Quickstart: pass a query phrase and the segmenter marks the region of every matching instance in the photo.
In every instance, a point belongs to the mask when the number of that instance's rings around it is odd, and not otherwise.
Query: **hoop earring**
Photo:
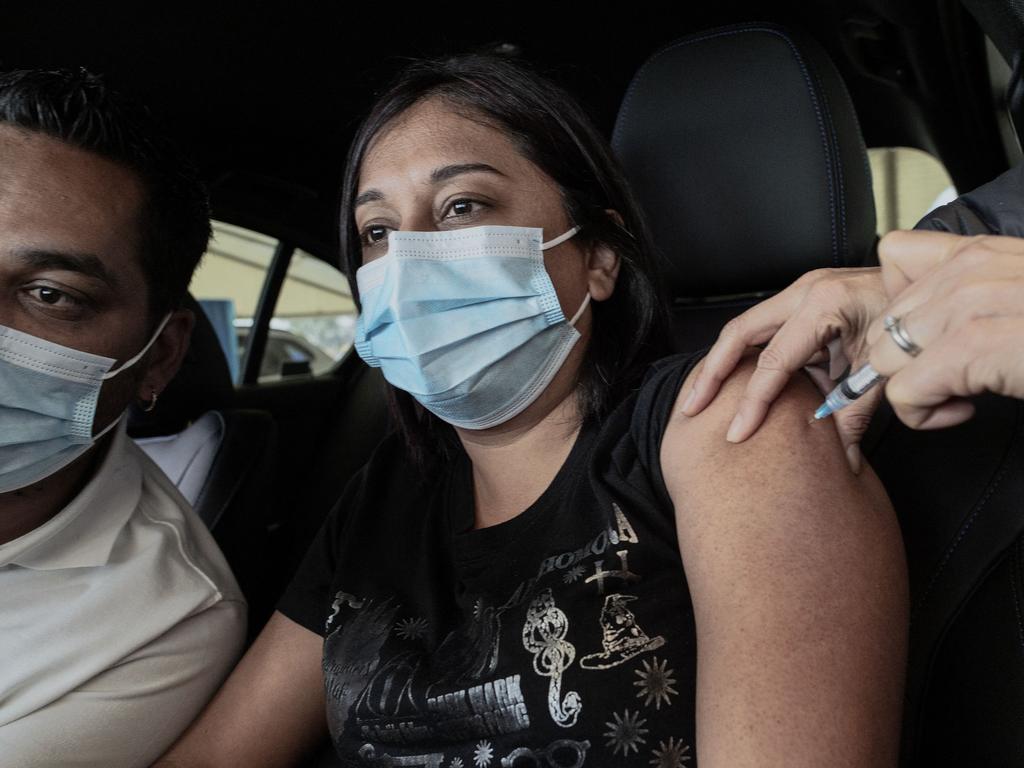
[[[154,388],[151,392],[151,398],[149,402],[146,406],[142,408],[143,412],[148,413],[152,412],[156,407],[158,398],[158,394]]]

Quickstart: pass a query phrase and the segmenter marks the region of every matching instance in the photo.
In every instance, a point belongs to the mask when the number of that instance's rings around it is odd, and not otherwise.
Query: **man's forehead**
[[[38,155],[37,148],[34,144],[34,136],[30,132],[15,126],[0,124],[0,181],[9,184],[13,177],[24,172],[23,166],[29,158]],[[5,190],[0,186],[0,195]]]
[[[134,259],[139,250],[140,232],[140,210],[143,198],[142,185],[135,173],[110,160],[51,137],[8,125],[0,125],[0,250],[15,247],[43,251],[93,254],[103,260],[111,259],[114,269],[128,268],[127,258]]]
[[[16,125],[0,123],[0,179],[5,173],[8,177],[31,170],[63,178],[74,175],[118,183],[141,192],[141,182],[134,172],[118,163],[89,150],[83,149],[53,136]]]
[[[0,175],[10,176],[22,170],[27,166],[42,166],[55,163],[62,157],[68,155],[68,150],[75,149],[68,144],[46,134],[30,130],[17,125],[0,123]]]

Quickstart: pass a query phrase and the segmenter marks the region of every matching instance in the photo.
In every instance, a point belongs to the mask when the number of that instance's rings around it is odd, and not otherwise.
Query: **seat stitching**
[[[1020,577],[1019,562],[1018,563],[1020,543],[1018,543],[1011,555],[1011,587],[1018,632],[1018,640],[1023,650],[1024,648],[1024,623],[1022,619],[1018,589],[1018,581]]]
[[[832,256],[835,264],[838,252],[835,192],[835,182],[832,171],[832,155],[830,151],[821,109],[805,64],[795,44],[779,30],[761,26],[753,26],[719,31],[675,42],[657,52],[647,60],[634,77],[629,87],[620,112],[625,118],[622,123],[618,123],[613,131],[612,141],[615,142],[620,132],[618,126],[630,121],[629,109],[645,70],[652,66],[656,59],[678,48],[721,37],[735,36],[751,32],[760,32],[776,36],[786,43],[800,68],[816,116],[825,159],[830,216],[832,249]]]
[[[912,618],[917,615],[933,589],[938,578],[962,541],[989,499],[999,485],[1009,468],[1004,465],[974,510],[959,531],[956,537],[947,550],[932,576],[925,591],[912,614]]]
[[[1014,439],[1014,443],[1004,457],[1000,471],[993,480],[975,509],[961,527],[956,537],[947,550],[932,576],[922,596],[911,614],[911,619],[918,615],[931,593],[939,577],[952,557],[988,501],[1004,478],[1010,467],[1009,455],[1017,450],[1017,444],[1020,438],[1019,433]],[[1018,431],[1019,429],[1019,414],[1018,410]]]
[[[839,91],[842,98],[846,105],[855,127],[855,136],[858,146],[864,178],[868,180],[868,189],[872,189],[872,176],[870,166],[870,161],[866,147],[863,139],[863,135],[858,116],[848,89],[840,76],[839,81]]]
[[[837,203],[839,218],[839,241],[838,252],[833,252],[833,265],[838,268],[844,266],[840,258],[848,252],[848,236],[846,218],[846,208],[845,204],[846,192],[843,169],[838,137],[831,109],[823,110],[828,129],[832,139],[832,144],[835,149],[835,155],[832,157],[837,179]],[[821,80],[820,74],[816,70],[809,66],[821,93],[823,102],[828,102],[827,94]]]

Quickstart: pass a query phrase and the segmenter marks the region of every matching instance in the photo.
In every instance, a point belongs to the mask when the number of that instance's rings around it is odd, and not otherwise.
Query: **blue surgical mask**
[[[467,429],[486,429],[513,418],[536,400],[557,373],[580,336],[574,325],[590,300],[589,292],[573,319],[567,322],[543,261],[543,251],[569,239],[579,230],[579,226],[544,244],[541,229],[506,226],[483,226],[435,232],[390,232],[386,255],[361,267],[356,274],[362,307],[356,330],[356,350],[370,366],[379,367],[390,384],[411,394],[427,409],[450,424]]]
[[[40,481],[70,464],[117,424],[118,418],[94,435],[94,418],[102,383],[131,367],[141,359],[159,336],[169,319],[168,314],[141,351],[115,370],[110,370],[116,360],[76,350],[0,325],[0,494],[16,490]]]

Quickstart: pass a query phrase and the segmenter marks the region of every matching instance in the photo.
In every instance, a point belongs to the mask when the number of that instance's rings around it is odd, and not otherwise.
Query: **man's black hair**
[[[148,287],[150,322],[181,305],[194,270],[205,251],[211,234],[208,194],[195,166],[183,156],[148,112],[108,87],[100,77],[83,70],[18,70],[0,73],[0,123],[43,134],[108,159],[136,173],[144,189],[140,225],[141,263]]]
[[[376,102],[351,144],[342,188],[341,205],[341,248],[354,298],[359,296],[354,276],[362,260],[360,237],[355,227],[353,210],[362,162],[372,143],[393,121],[423,99],[438,97],[468,118],[482,121],[504,132],[522,154],[558,184],[569,220],[582,228],[575,240],[584,244],[607,244],[621,257],[621,268],[613,295],[606,301],[592,303],[593,330],[576,386],[583,422],[601,421],[639,381],[653,360],[669,352],[668,318],[651,241],[639,205],[603,136],[599,133],[578,103],[563,89],[516,60],[493,54],[469,54],[437,60],[416,61],[406,68]],[[445,456],[453,438],[449,427],[419,405],[407,393],[390,388],[391,407],[415,462],[422,468]],[[621,224],[606,211],[615,210],[621,217]]]

